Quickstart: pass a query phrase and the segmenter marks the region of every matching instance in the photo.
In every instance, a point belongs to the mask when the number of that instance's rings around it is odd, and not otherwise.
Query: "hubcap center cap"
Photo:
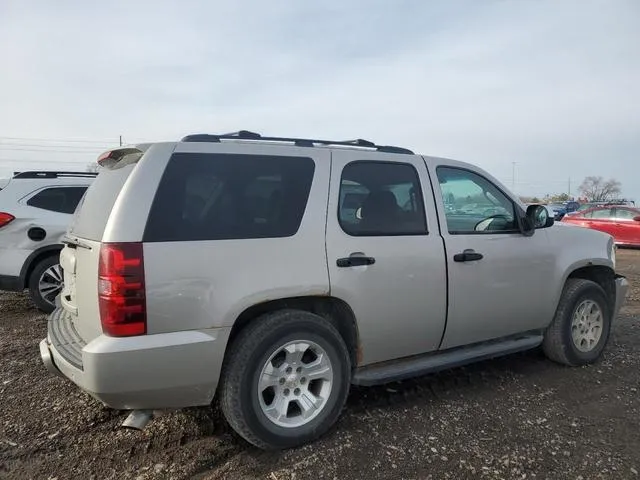
[[[293,374],[287,375],[285,379],[285,386],[289,388],[294,388],[298,386],[299,382],[298,375],[294,373]]]

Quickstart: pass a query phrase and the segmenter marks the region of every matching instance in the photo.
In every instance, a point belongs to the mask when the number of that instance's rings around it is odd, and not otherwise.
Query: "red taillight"
[[[98,289],[100,314],[103,331],[107,335],[119,337],[141,335],[146,334],[146,299],[143,254],[143,247],[141,243],[106,243],[101,246],[100,255]]]
[[[2,227],[8,224],[16,218],[12,215],[7,213],[1,212],[0,213],[0,227]]]

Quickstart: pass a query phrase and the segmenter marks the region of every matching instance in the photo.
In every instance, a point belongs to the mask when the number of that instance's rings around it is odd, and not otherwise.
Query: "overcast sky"
[[[630,0],[361,1],[122,1],[0,0],[0,177],[27,168],[82,168],[122,135],[125,141],[177,139],[188,133],[249,129],[272,135],[369,139],[375,142],[405,146],[426,154],[451,157],[479,164],[511,186],[514,161],[516,192],[533,195],[566,192],[571,177],[572,192],[587,174],[619,178],[625,195],[640,198],[640,1]]]

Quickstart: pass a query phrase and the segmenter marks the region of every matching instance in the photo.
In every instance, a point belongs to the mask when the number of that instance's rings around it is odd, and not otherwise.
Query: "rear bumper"
[[[24,285],[19,276],[0,275],[0,290],[9,291],[21,291],[24,289]]]
[[[224,328],[190,331],[122,338],[116,338],[102,335],[80,348],[66,344],[58,338],[59,331],[68,331],[68,325],[56,326],[51,322],[66,322],[68,314],[57,311],[50,316],[49,335],[39,344],[42,361],[50,372],[66,377],[89,394],[109,407],[121,410],[179,408],[209,404],[213,399],[217,385],[230,328]],[[75,348],[80,358],[80,362],[69,353]]]
[[[616,279],[615,281],[616,285],[615,298],[615,304],[613,314],[613,319],[616,318],[625,300],[629,287],[629,283],[625,277],[620,275],[616,275]]]

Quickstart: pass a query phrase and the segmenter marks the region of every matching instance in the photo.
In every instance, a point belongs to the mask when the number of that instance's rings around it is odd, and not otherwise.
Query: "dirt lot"
[[[0,294],[0,478],[124,478],[267,479],[446,478],[559,479],[640,479],[640,251],[619,251],[619,270],[631,280],[633,289],[613,331],[610,345],[601,363],[572,370],[550,363],[537,351],[496,360],[421,379],[372,389],[353,389],[342,418],[334,431],[313,445],[282,453],[265,453],[248,446],[229,432],[209,408],[169,413],[153,421],[143,433],[118,428],[125,414],[108,410],[67,382],[48,374],[40,362],[37,345],[46,332],[46,318],[35,311],[24,295]]]

